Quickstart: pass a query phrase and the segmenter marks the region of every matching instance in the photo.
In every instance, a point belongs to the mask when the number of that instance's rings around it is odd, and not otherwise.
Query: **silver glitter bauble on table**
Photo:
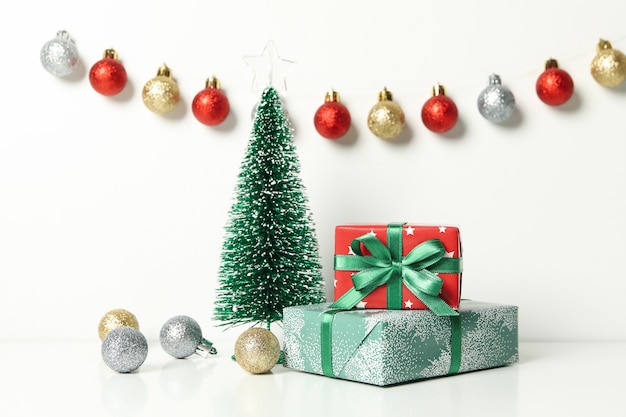
[[[160,343],[165,352],[178,359],[185,358],[195,353],[206,358],[210,354],[217,354],[216,350],[209,341],[203,338],[201,327],[195,320],[190,317],[182,315],[178,315],[171,318],[165,322],[160,331]]]
[[[484,89],[480,94],[477,102],[479,111],[482,116],[489,121],[495,123],[500,123],[505,121],[513,114],[515,107],[515,98],[512,92],[507,88],[501,85],[501,80],[498,75],[492,74],[489,78],[489,86]]]
[[[69,75],[77,68],[79,61],[79,56],[77,48],[67,32],[62,30],[58,32],[55,38],[45,43],[42,48],[40,54],[40,59],[43,66],[49,73],[59,77],[64,77]]]
[[[140,331],[132,327],[123,326],[115,329],[108,333],[102,344],[101,351],[102,357],[106,365],[113,370],[120,373],[127,373],[132,372],[140,367],[144,362],[147,356],[148,350],[147,340]]]

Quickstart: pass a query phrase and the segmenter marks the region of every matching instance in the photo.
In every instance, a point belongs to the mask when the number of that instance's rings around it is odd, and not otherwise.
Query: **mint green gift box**
[[[393,310],[359,309],[340,311],[330,309],[330,303],[285,308],[283,312],[284,338],[284,366],[301,371],[382,386],[508,365],[518,362],[518,306],[462,300],[458,317],[440,317],[428,310]]]

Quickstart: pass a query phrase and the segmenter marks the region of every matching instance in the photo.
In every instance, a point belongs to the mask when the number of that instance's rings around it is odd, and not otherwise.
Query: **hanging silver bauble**
[[[479,94],[477,102],[479,111],[482,116],[489,121],[495,123],[500,123],[505,121],[513,114],[515,107],[515,98],[512,92],[507,88],[501,85],[501,80],[499,76],[495,74],[491,74],[489,78],[489,85]]]
[[[58,32],[55,38],[45,43],[42,48],[40,54],[40,59],[43,66],[49,73],[59,77],[64,77],[70,75],[77,68],[79,61],[78,51],[73,41],[67,32],[62,30]]]

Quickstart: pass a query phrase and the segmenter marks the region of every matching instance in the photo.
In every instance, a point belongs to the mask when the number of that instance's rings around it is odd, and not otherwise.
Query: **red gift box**
[[[335,269],[334,300],[336,301],[349,292],[355,293],[357,287],[355,278],[358,273],[368,274],[375,268],[387,268],[390,274],[395,274],[395,278],[384,284],[359,292],[368,294],[354,306],[358,308],[407,309],[428,309],[429,302],[433,297],[424,296],[412,283],[407,282],[407,276],[415,275],[414,271],[399,270],[400,264],[428,245],[438,247],[438,258],[429,264],[428,258],[412,265],[407,265],[409,269],[421,269],[427,277],[426,285],[435,285],[434,294],[452,309],[459,309],[461,294],[461,245],[459,228],[451,226],[438,226],[400,223],[391,225],[336,225],[335,238]],[[398,252],[392,261],[380,261],[373,258],[366,242],[375,243],[378,247],[391,253]],[[363,267],[356,269],[350,269],[355,262]],[[453,268],[437,266],[453,264],[457,266]],[[391,241],[387,242],[389,233],[393,233]],[[393,285],[395,295],[389,295]]]

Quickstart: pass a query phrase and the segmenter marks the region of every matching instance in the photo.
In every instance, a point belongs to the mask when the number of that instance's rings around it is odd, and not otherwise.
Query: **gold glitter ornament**
[[[600,39],[597,48],[597,54],[594,58],[591,64],[591,73],[594,79],[600,84],[606,87],[615,87],[626,80],[626,55],[619,51],[614,49],[609,41]]]
[[[385,87],[379,94],[379,101],[371,109],[368,115],[368,128],[379,138],[387,140],[397,137],[402,131],[405,125],[405,116],[403,111],[400,106],[393,101],[393,96]]]
[[[261,374],[270,371],[276,364],[280,356],[280,345],[278,340],[272,332],[263,328],[250,328],[241,334],[236,341],[235,346],[235,357],[238,364],[245,370],[253,374]]]
[[[598,52],[591,62],[591,76],[601,85],[608,87],[616,87],[626,80],[626,55],[617,50],[612,47],[610,42],[600,38],[597,49]]]
[[[139,330],[138,320],[134,314],[124,309],[115,309],[106,313],[101,319],[99,323],[98,330],[99,338],[103,341],[108,334],[113,330],[120,327],[131,327]]]
[[[157,75],[146,83],[143,88],[142,95],[143,101],[146,107],[151,111],[158,114],[165,114],[174,110],[180,100],[180,95],[178,85],[172,77],[170,68],[164,63],[157,71]]]

